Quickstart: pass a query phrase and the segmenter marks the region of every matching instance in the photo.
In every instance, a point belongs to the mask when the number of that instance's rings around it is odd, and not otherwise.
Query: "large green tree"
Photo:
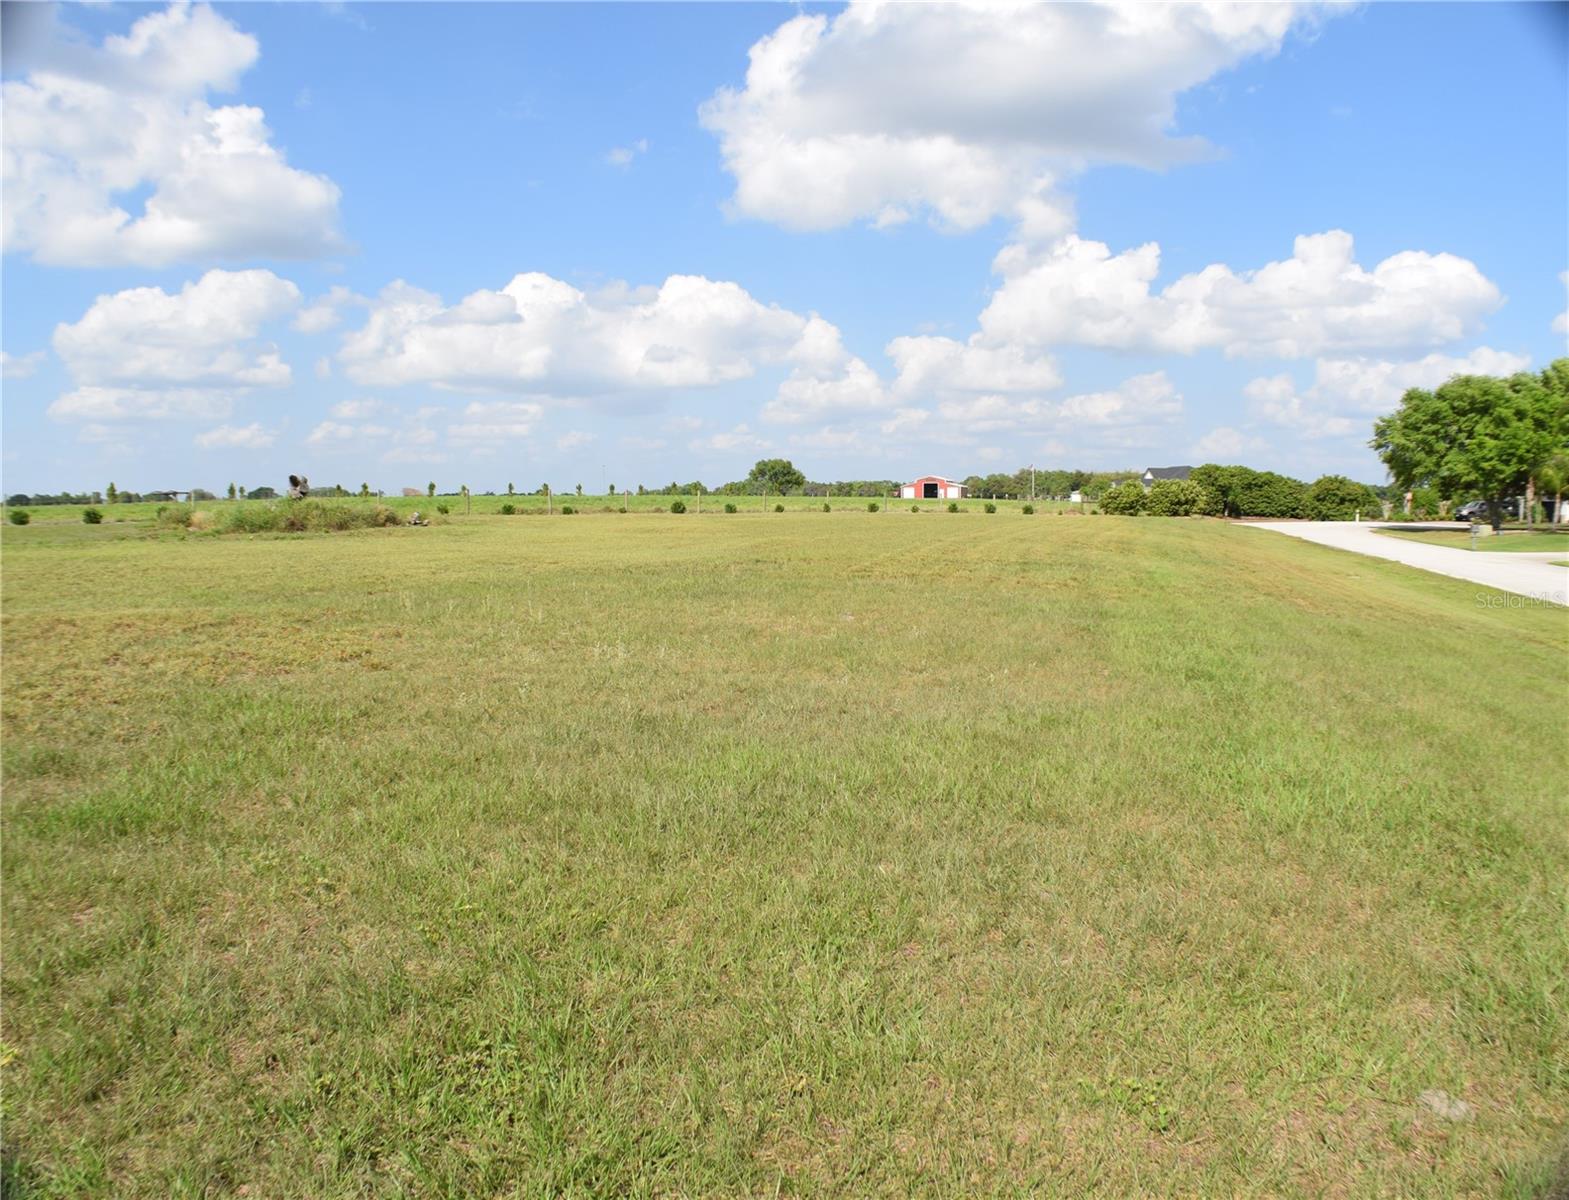
[[[1479,498],[1486,501],[1493,529],[1501,527],[1505,501],[1524,492],[1534,472],[1564,446],[1569,410],[1562,395],[1541,376],[1521,372],[1506,379],[1471,375],[1456,376],[1433,391],[1409,389],[1397,411],[1376,421],[1371,445],[1387,465],[1396,484],[1403,489],[1427,484],[1447,499]]]
[[[804,474],[793,466],[789,460],[777,458],[760,460],[756,463],[749,474],[747,482],[766,485],[766,491],[783,494],[791,489],[803,487],[806,481]]]

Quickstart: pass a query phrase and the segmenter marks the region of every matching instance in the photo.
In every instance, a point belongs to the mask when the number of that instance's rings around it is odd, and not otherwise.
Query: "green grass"
[[[1564,551],[1569,550],[1569,532],[1532,532],[1523,530],[1508,531],[1496,536],[1478,536],[1475,547],[1478,552],[1526,552],[1535,553]],[[1376,532],[1408,540],[1468,550],[1472,549],[1469,531],[1428,530],[1412,531],[1381,529]]]
[[[1562,723],[1567,634],[1561,610],[1479,605],[1475,586],[1216,522],[794,513],[712,521],[706,518],[454,519],[432,528],[232,538],[53,522],[4,529],[4,1166],[7,1196],[413,1196],[1542,1195],[1569,1121],[1569,822]],[[1446,1123],[1417,1101],[1430,1088],[1467,1100],[1475,1118]]]

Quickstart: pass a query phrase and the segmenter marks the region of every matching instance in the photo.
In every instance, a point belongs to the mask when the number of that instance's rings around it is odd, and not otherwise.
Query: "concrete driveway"
[[[1506,552],[1491,553],[1433,545],[1379,534],[1375,530],[1386,526],[1370,523],[1292,521],[1288,522],[1249,522],[1247,527],[1276,532],[1335,548],[1389,560],[1534,599],[1569,606],[1569,568],[1551,565],[1556,556]]]

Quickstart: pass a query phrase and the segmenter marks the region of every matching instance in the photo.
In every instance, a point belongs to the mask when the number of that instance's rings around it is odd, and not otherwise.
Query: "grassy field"
[[[1569,632],[1560,609],[1479,605],[1476,586],[1212,521],[984,515],[948,520],[847,512],[706,520],[655,515],[530,522],[491,516],[342,535],[196,536],[58,521],[4,529],[3,1163],[7,1197],[1547,1195],[1569,1123],[1569,811],[1563,714]],[[1451,1121],[1420,1099],[1438,1090],[1470,1107]]]
[[[1558,532],[1529,531],[1521,529],[1508,531],[1496,536],[1479,536],[1476,540],[1476,552],[1528,552],[1533,553],[1569,552],[1569,530]],[[1472,549],[1469,531],[1428,530],[1410,531],[1384,529],[1379,532],[1409,540],[1468,550]]]

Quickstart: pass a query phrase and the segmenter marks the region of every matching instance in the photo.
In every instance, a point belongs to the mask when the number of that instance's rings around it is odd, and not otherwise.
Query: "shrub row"
[[[1311,485],[1270,472],[1253,471],[1249,468],[1208,465],[1195,469],[1190,480],[1157,480],[1146,490],[1136,479],[1109,489],[1100,497],[1100,508],[1108,514],[1170,516],[1215,515],[1322,520],[1351,520],[1357,515],[1379,517],[1383,509],[1373,489],[1342,476],[1323,476]]]

